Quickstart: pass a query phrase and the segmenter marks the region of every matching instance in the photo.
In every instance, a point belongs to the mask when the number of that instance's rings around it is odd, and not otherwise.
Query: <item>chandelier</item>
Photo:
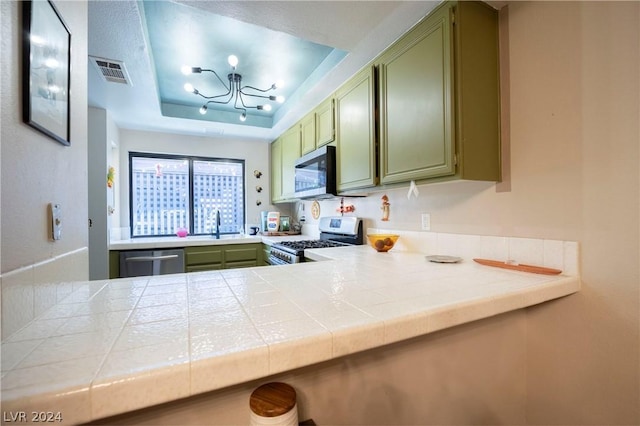
[[[233,105],[236,110],[241,111],[240,120],[244,122],[247,118],[247,109],[254,109],[268,111],[272,110],[272,105],[268,103],[253,105],[246,105],[244,97],[259,98],[280,103],[284,103],[284,97],[264,94],[281,87],[281,82],[272,84],[269,88],[261,89],[251,86],[242,86],[242,75],[236,72],[236,67],[238,63],[238,58],[234,55],[228,56],[228,62],[232,69],[231,73],[227,74],[228,84],[214,70],[197,67],[183,66],[182,71],[184,75],[199,74],[203,72],[209,72],[213,73],[224,87],[227,92],[213,96],[206,96],[196,89],[192,84],[188,83],[184,84],[184,89],[189,92],[204,98],[206,101],[200,109],[201,114],[207,114],[208,104],[230,104],[233,100]]]

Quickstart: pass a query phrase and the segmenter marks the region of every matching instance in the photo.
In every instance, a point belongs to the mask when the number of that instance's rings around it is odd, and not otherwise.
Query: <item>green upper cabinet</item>
[[[271,197],[272,203],[276,203],[282,200],[282,136],[274,141],[271,145]]]
[[[316,149],[316,120],[315,113],[311,113],[306,116],[300,121],[301,143],[301,155],[311,152]]]
[[[295,125],[282,135],[282,150],[281,154],[282,162],[281,166],[282,190],[281,200],[290,200],[294,199],[295,185],[294,177],[295,173],[295,162],[301,155],[301,134],[299,125]]]
[[[300,157],[301,147],[301,129],[300,122],[285,132],[271,144],[271,195],[272,203],[287,202],[292,202],[294,195],[294,185],[295,161]]]
[[[329,98],[320,104],[316,109],[314,113],[316,121],[316,147],[320,147],[326,144],[333,142],[335,139],[335,123],[334,100],[333,98]]]
[[[500,180],[499,98],[497,12],[483,3],[465,2],[444,3],[380,56],[375,62],[379,72],[380,120],[380,180],[382,184],[431,179],[461,179]]]
[[[375,106],[374,88],[374,67],[366,67],[340,88],[335,95],[336,121],[337,159],[337,186],[339,191],[345,191],[375,186],[377,182],[376,163]]]
[[[335,140],[335,125],[334,102],[332,97],[323,102],[299,122],[301,134],[301,155],[306,154],[318,148]]]

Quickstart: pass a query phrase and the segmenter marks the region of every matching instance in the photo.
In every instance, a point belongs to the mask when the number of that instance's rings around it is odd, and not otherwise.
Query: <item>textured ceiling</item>
[[[205,1],[153,2],[165,6],[190,10],[191,18],[180,18],[174,13],[164,17],[159,23],[150,23],[142,3],[134,1],[103,1],[89,1],[89,55],[124,61],[132,82],[131,86],[104,82],[93,67],[89,67],[89,105],[109,110],[118,127],[198,135],[255,138],[270,141],[288,128],[436,6],[438,2],[414,1],[336,1]],[[237,27],[244,23],[272,30],[276,41],[269,43],[267,64],[282,64],[289,56],[293,62],[275,71],[267,71],[273,76],[286,71],[282,80],[302,83],[302,90],[290,83],[286,103],[273,113],[273,122],[265,127],[235,123],[221,123],[192,118],[188,114],[174,113],[181,118],[167,116],[161,98],[170,99],[178,104],[187,103],[178,93],[186,78],[177,72],[183,61],[190,60],[208,62],[188,65],[210,67],[211,62],[196,55],[214,50],[213,45],[234,31],[216,34],[217,25],[210,25],[213,20],[236,20],[232,27]],[[238,73],[241,66],[254,67],[249,58],[266,46],[265,38],[240,32],[231,38],[237,49],[232,49],[239,58]],[[154,42],[151,28],[156,25],[165,28],[172,40]],[[296,50],[305,45],[331,50],[328,61],[320,61],[322,54]],[[176,58],[177,68],[173,68],[171,53],[156,51],[169,45],[178,46],[180,58]],[[210,13],[209,20],[206,30],[202,30],[195,22]],[[187,32],[172,32],[176,24],[188,28]],[[344,59],[335,58],[335,49],[346,52]],[[321,64],[309,78],[304,78],[317,63]],[[193,74],[190,82],[198,88]],[[247,75],[245,84],[254,84]],[[212,65],[224,68],[224,63]],[[180,78],[179,84],[171,80]],[[166,73],[161,68],[172,69]],[[221,77],[227,77],[223,69]]]

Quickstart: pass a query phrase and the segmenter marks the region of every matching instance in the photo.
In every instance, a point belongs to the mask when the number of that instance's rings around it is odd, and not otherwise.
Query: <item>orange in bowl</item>
[[[399,237],[399,235],[393,234],[368,234],[367,237],[371,246],[378,252],[386,252],[393,248]]]

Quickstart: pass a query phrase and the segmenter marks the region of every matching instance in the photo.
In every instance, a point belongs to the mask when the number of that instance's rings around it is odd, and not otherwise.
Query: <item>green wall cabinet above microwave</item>
[[[335,114],[334,99],[330,98],[324,101],[315,109],[314,114],[316,121],[316,149],[332,142],[335,140]]]
[[[300,121],[301,143],[301,155],[311,152],[316,149],[316,118],[314,113],[310,113]]]
[[[308,114],[299,122],[301,134],[301,156],[332,142],[335,140],[335,123],[334,100],[330,97],[324,101]]]
[[[378,84],[380,108],[380,184],[388,184],[411,181],[462,179],[500,181],[499,67],[498,46],[498,17],[496,11],[482,2],[445,2],[395,43],[375,60],[379,75]]]

